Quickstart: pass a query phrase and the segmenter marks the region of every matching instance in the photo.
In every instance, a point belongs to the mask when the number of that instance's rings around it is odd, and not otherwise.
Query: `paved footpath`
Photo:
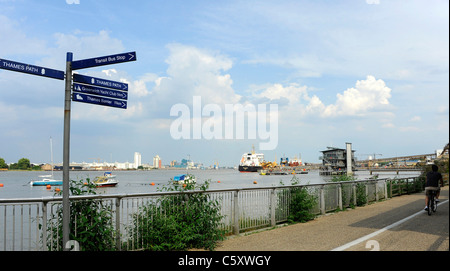
[[[405,195],[365,206],[319,217],[312,221],[280,227],[275,229],[249,234],[242,234],[238,236],[234,236],[220,243],[216,250],[221,251],[317,251],[340,250],[365,251],[369,250],[394,251],[449,251],[449,190],[447,186],[442,189],[437,212],[429,216],[423,209],[425,205],[424,193]]]

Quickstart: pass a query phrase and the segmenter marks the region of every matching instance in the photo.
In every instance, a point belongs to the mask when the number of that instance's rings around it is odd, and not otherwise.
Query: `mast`
[[[51,159],[51,165],[52,179],[54,179],[53,174],[53,167],[54,167],[53,163],[53,159],[52,144],[52,137],[50,137],[50,143]]]

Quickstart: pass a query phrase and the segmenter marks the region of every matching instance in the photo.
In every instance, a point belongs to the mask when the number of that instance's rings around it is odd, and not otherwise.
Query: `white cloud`
[[[232,61],[227,57],[218,53],[200,49],[195,47],[178,44],[171,44],[167,46],[170,54],[166,61],[168,65],[167,76],[158,77],[153,80],[155,85],[151,91],[150,97],[153,108],[158,111],[163,111],[167,117],[171,106],[177,103],[192,104],[192,96],[201,96],[203,104],[212,103],[222,105],[229,103],[235,103],[240,100],[240,96],[236,94],[232,86],[231,75],[223,73],[232,67]]]
[[[298,84],[293,83],[285,87],[281,84],[275,84],[267,86],[261,93],[255,93],[252,95],[258,98],[263,98],[261,97],[267,98],[271,100],[280,100],[285,97],[289,102],[289,104],[296,104],[300,103],[302,99],[307,99],[307,86],[301,86]]]
[[[391,98],[391,89],[387,87],[384,81],[380,79],[376,80],[373,76],[369,75],[365,80],[358,80],[355,86],[346,90],[343,94],[338,93],[336,104],[327,106],[322,114],[326,117],[344,115],[363,115],[368,111],[382,109],[389,105],[389,98]]]
[[[317,95],[310,97],[306,86],[300,86],[297,84],[292,84],[285,86],[279,84],[275,84],[268,86],[263,90],[258,93],[253,93],[254,97],[261,99],[262,97],[266,98],[272,102],[278,102],[284,98],[289,101],[290,113],[297,112],[296,116],[316,115],[325,118],[330,118],[342,116],[364,116],[370,112],[387,110],[390,103],[388,102],[391,97],[391,89],[387,87],[384,81],[370,75],[364,80],[358,80],[355,86],[347,89],[342,93],[336,95],[336,103],[325,105]]]
[[[379,5],[380,4],[380,0],[366,0],[366,3],[372,5]]]

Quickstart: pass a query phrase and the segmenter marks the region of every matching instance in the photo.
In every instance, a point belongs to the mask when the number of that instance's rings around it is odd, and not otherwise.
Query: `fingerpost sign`
[[[92,104],[126,109],[128,96],[128,84],[122,82],[118,82],[76,74],[72,74],[72,71],[87,68],[121,63],[125,62],[136,61],[136,52],[131,52],[99,57],[81,60],[73,61],[73,53],[68,51],[66,61],[66,72],[24,63],[8,60],[0,58],[0,69],[8,70],[23,73],[61,80],[65,80],[64,126],[63,159],[63,238],[64,250],[70,250],[70,241],[69,239],[70,227],[69,176],[70,146],[70,121],[71,101],[83,102]],[[116,240],[120,245],[120,237]],[[72,85],[72,80],[77,82]]]

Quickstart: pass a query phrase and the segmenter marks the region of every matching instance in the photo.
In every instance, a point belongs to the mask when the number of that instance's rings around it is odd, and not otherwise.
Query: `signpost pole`
[[[66,62],[65,94],[64,115],[64,127],[63,150],[63,250],[71,250],[65,246],[69,243],[70,233],[70,210],[69,193],[70,181],[69,174],[70,152],[70,129],[71,95],[72,73],[72,67],[73,54],[70,52],[68,52]]]

